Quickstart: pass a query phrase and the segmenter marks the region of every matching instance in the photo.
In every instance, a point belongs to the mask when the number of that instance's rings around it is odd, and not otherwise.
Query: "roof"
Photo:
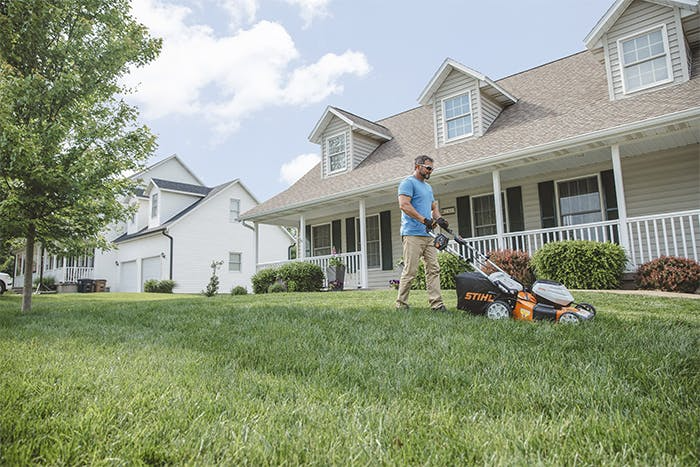
[[[589,33],[584,40],[586,47],[591,50],[601,47],[600,41],[603,36],[620,17],[634,0],[616,0],[615,2]],[[692,12],[698,12],[698,0],[645,0],[645,1],[671,7],[675,7]]]
[[[357,129],[377,139],[387,141],[392,138],[390,131],[383,126],[338,108],[329,106],[309,136],[309,140],[314,143],[321,144],[320,138],[327,126],[334,117],[336,117],[342,120],[354,129]]]
[[[182,161],[175,153],[173,155],[155,163],[152,165],[145,168],[139,172],[128,177],[133,180],[138,180],[141,176],[150,171],[160,166],[165,164],[170,161],[173,160],[177,161],[196,181],[203,185],[203,183],[199,177],[188,167]]]
[[[506,106],[517,102],[517,99],[502,87],[483,74],[471,69],[452,59],[448,58],[443,63],[419,97],[418,100],[421,105],[426,105],[431,102],[432,97],[452,71],[455,70],[472,77],[478,81],[481,88],[503,106]]]
[[[497,160],[507,160],[569,144],[575,139],[600,137],[603,132],[619,132],[621,128],[687,114],[700,118],[700,73],[693,73],[689,81],[614,101],[610,100],[604,64],[600,64],[592,52],[585,51],[500,80],[495,83],[518,96],[518,102],[505,108],[483,136],[436,148],[434,140],[434,123],[432,109],[425,105],[376,122],[390,131],[394,139],[381,145],[352,171],[322,179],[320,163],[288,189],[243,214],[241,218],[255,220],[301,206],[314,205],[325,200],[336,199],[389,186],[410,174],[413,157],[425,153],[435,160],[438,167],[435,178],[442,172],[461,171],[490,164]],[[700,53],[696,53],[694,69],[699,69]]]
[[[212,189],[201,185],[197,185],[160,179],[153,178],[151,182],[163,190],[173,191],[204,196],[208,194]]]

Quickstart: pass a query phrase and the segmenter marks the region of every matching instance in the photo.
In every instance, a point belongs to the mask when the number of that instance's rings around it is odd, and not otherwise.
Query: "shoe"
[[[436,312],[446,312],[448,311],[444,304],[440,306],[435,308],[430,309],[433,311]]]
[[[409,311],[410,308],[409,305],[405,304],[401,305],[396,305],[396,310],[401,311]]]

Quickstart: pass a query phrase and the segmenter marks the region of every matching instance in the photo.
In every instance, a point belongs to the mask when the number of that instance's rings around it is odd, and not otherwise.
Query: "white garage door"
[[[145,258],[142,261],[142,284],[149,280],[153,279],[157,280],[161,280],[161,259],[160,255],[155,257]]]
[[[137,281],[137,270],[136,261],[129,261],[127,262],[121,262],[120,267],[120,284],[119,289],[123,292],[136,292],[138,284]]]

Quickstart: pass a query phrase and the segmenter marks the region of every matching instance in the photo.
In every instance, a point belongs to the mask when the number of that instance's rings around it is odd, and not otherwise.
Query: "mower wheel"
[[[576,303],[576,308],[591,312],[595,315],[596,311],[595,307],[593,305],[586,303],[582,302],[577,304]]]
[[[558,322],[564,324],[575,324],[575,325],[580,323],[580,318],[574,314],[569,312],[566,312],[561,315]]]
[[[507,303],[503,301],[497,300],[488,305],[486,312],[487,317],[494,320],[505,319],[509,317],[510,313],[510,308]]]

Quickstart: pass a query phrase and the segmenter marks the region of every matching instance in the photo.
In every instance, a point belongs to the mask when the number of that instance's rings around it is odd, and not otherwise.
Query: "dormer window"
[[[443,102],[443,112],[445,123],[444,129],[445,133],[444,137],[445,141],[449,141],[472,135],[473,131],[471,101],[471,92],[444,99]]]
[[[670,57],[665,24],[661,26],[630,37],[618,39],[618,48],[621,52],[621,65],[623,76],[624,93],[630,93],[672,81]]]
[[[346,168],[347,159],[346,154],[346,139],[345,132],[331,137],[326,140],[326,146],[328,162],[328,174],[332,173],[344,171]]]
[[[154,193],[151,198],[151,218],[153,218],[157,217],[158,213],[158,193]]]

